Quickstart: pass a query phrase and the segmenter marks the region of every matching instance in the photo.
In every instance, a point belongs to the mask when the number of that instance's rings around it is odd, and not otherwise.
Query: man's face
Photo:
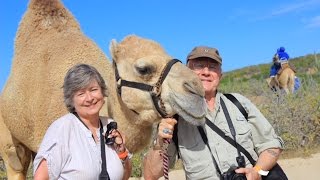
[[[205,90],[206,95],[211,95],[209,94],[215,93],[219,85],[221,77],[222,77],[221,68],[221,64],[220,64],[216,61],[209,58],[196,58],[198,59],[193,59],[189,60],[188,65],[188,66],[191,70],[197,74],[201,81]]]

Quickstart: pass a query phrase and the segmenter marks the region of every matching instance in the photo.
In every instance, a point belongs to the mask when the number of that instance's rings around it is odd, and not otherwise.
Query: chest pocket
[[[193,125],[191,125],[184,121],[179,121],[178,126],[179,149],[181,158],[183,162],[184,168],[186,172],[187,179],[211,179],[215,176],[215,172],[212,161],[210,157],[210,153],[207,148],[205,143],[204,143],[200,134],[197,127]]]
[[[248,133],[249,133],[250,129],[250,125],[249,124],[245,118],[246,117],[241,116],[237,116],[239,117],[236,117],[234,121],[232,121],[234,125],[235,130],[237,135],[244,135]]]
[[[234,127],[236,134],[236,139],[237,143],[241,144],[245,149],[253,147],[252,136],[250,125],[245,118],[246,117],[240,116],[236,116],[238,117],[233,118],[232,123]],[[227,123],[220,127],[220,128],[225,134],[226,135],[233,139],[234,139],[230,131],[230,129]]]
[[[237,117],[233,117],[232,122],[233,125],[236,133],[236,142],[242,146],[244,148],[251,154],[252,154],[254,148],[253,147],[252,135],[250,125],[247,121],[243,116],[239,116]],[[228,142],[219,136],[219,137],[222,141],[220,145],[216,147],[217,151],[221,153],[218,153],[220,163],[222,172],[223,171],[227,171],[231,165],[233,165],[237,164],[236,160],[237,154],[237,149]],[[234,140],[234,138],[231,133],[229,128],[228,123],[226,123],[219,127],[224,133],[227,136]],[[246,157],[246,164],[250,164]]]

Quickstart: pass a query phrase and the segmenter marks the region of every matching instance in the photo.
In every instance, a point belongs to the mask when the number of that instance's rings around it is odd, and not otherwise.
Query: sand
[[[283,169],[286,173],[288,177],[289,180],[319,180],[320,178],[320,173],[317,171],[320,171],[320,153],[316,153],[306,158],[296,158],[279,160],[278,162]],[[185,178],[184,171],[182,170],[174,170],[169,173],[169,179],[174,180],[184,180]],[[143,180],[143,178],[130,178],[130,180]],[[160,178],[160,180],[163,180],[163,178]]]

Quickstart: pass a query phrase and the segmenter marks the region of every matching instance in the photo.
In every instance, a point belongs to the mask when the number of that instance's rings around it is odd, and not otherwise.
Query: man
[[[194,48],[187,57],[187,65],[192,71],[198,75],[204,88],[208,111],[206,116],[207,120],[212,122],[228,136],[234,139],[232,135],[225,115],[221,106],[223,100],[229,113],[233,125],[236,132],[236,142],[246,149],[257,162],[253,168],[246,156],[244,168],[239,168],[234,172],[244,174],[247,179],[258,180],[262,176],[257,172],[265,172],[271,169],[276,163],[283,148],[283,142],[281,138],[275,134],[274,130],[268,121],[255,106],[246,98],[239,94],[233,94],[245,109],[248,114],[248,119],[246,119],[236,106],[225,96],[217,90],[222,76],[222,60],[217,49],[204,46],[200,46]],[[220,180],[223,174],[228,171],[231,166],[239,166],[236,159],[239,155],[237,149],[220,136],[207,125],[203,125],[203,129],[208,140],[207,145],[204,141],[198,128],[182,120],[177,121],[171,118],[167,118],[162,120],[158,128],[158,140],[160,144],[163,138],[171,139],[173,136],[174,125],[177,123],[177,132],[178,146],[172,141],[168,148],[168,151],[171,167],[175,161],[175,157],[178,152],[182,160],[186,176],[186,179],[201,179]],[[161,163],[161,150],[154,149],[150,149],[144,160],[144,175],[145,179],[157,179],[163,175]]]

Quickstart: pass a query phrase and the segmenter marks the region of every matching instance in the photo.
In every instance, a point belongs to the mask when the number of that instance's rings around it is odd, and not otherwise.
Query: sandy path
[[[318,172],[320,169],[320,153],[316,153],[318,154],[314,154],[310,157],[306,158],[295,158],[289,159],[279,160],[280,165],[286,173],[288,177],[289,180],[319,180],[320,178],[320,173]],[[169,175],[170,179],[175,180],[184,180],[185,178],[183,170],[174,170],[169,173]],[[130,180],[137,180],[142,179],[144,178],[130,178]],[[163,177],[159,179],[163,180]]]
[[[280,165],[286,173],[288,177],[289,180],[319,180],[320,178],[319,169],[320,171],[320,153],[316,153],[318,154],[314,154],[310,157],[306,158],[295,158],[282,160],[278,160]]]

